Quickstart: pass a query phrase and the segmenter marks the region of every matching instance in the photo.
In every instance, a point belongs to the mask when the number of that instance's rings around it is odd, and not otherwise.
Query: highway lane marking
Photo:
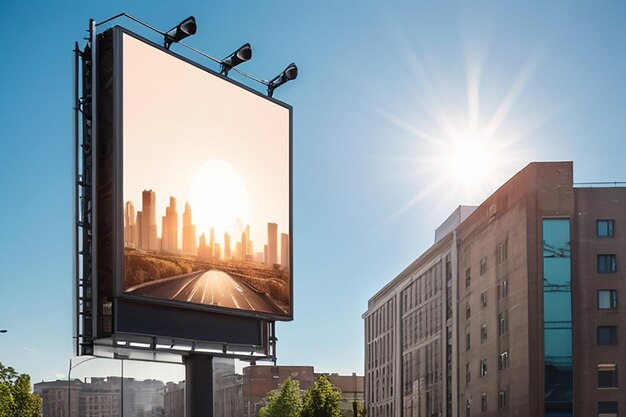
[[[205,276],[204,281],[204,287],[202,295],[201,302],[202,304],[206,303],[204,302],[206,295],[206,293],[208,285],[208,280]]]
[[[188,281],[179,291],[174,294],[175,295],[169,298],[171,299],[178,299],[177,297],[190,285],[202,275],[195,277]]]

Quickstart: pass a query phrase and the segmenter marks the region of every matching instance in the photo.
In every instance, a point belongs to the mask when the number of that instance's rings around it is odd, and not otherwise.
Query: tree
[[[302,403],[299,386],[299,382],[290,377],[283,382],[283,383],[278,393],[274,392],[269,394],[267,401],[268,403],[263,412],[264,417],[300,417],[302,407]]]
[[[328,378],[324,375],[320,375],[315,381],[313,386],[307,392],[303,402],[302,413],[302,417],[342,417],[340,406],[342,396],[340,391],[332,385]]]
[[[30,392],[30,376],[26,374],[19,374],[11,367],[6,367],[0,362],[0,417],[41,417],[42,413],[41,398],[37,395]]]

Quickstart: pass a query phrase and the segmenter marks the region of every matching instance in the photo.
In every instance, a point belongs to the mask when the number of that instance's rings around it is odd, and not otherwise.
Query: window
[[[506,260],[508,257],[508,243],[506,239],[505,241],[499,244],[497,248],[496,257],[496,263],[499,264]]]
[[[487,258],[485,257],[486,258],[482,258],[480,262],[480,274],[481,276],[485,274],[487,270]]]
[[[485,392],[484,391],[481,395],[481,411],[483,412],[487,412],[487,393]]]
[[[470,350],[471,346],[471,335],[468,331],[468,333],[466,333],[466,350]]]
[[[507,351],[500,353],[499,362],[499,370],[503,370],[508,368],[509,364],[508,352]]]
[[[470,417],[471,413],[471,405],[469,400],[466,400],[466,417]]]
[[[485,308],[487,305],[487,291],[485,291],[481,293],[481,299],[480,303],[482,308]]]
[[[481,343],[484,343],[486,340],[488,335],[487,332],[487,324],[482,324],[481,327],[481,333],[480,331],[481,337]]]
[[[481,377],[487,375],[487,359],[483,359],[480,361],[479,370],[479,374]]]
[[[597,237],[613,237],[614,235],[614,220],[602,219],[604,220],[597,220],[596,224],[597,228]]]
[[[598,254],[597,257],[597,269],[598,273],[612,273],[616,272],[616,258],[615,254]]]
[[[507,333],[508,329],[508,321],[506,313],[499,313],[498,322],[498,335],[501,336]]]
[[[466,384],[469,384],[471,381],[471,370],[470,363],[466,363]]]
[[[471,316],[471,308],[469,304],[466,304],[466,320],[470,318]]]
[[[617,345],[617,326],[597,326],[597,345]]]
[[[505,390],[501,390],[499,393],[499,397],[498,395],[499,400],[498,402],[499,408],[503,408],[507,407],[508,403],[507,396],[507,391]]]
[[[613,310],[617,309],[617,290],[597,290],[597,308],[601,310]]]
[[[617,364],[597,364],[598,382],[598,388],[614,388],[618,387],[618,383]]]
[[[498,283],[498,299],[500,300],[508,296],[508,282],[507,280],[503,280]]]
[[[466,288],[470,287],[471,283],[471,268],[469,268],[466,270],[465,277],[465,284]]]
[[[598,401],[598,417],[618,417],[618,401]]]

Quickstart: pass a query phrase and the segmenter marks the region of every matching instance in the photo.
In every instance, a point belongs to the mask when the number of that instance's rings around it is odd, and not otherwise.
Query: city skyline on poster
[[[125,294],[269,313],[276,315],[289,315],[291,302],[290,243],[290,110],[128,35],[123,36],[123,154],[124,266],[123,289]]]

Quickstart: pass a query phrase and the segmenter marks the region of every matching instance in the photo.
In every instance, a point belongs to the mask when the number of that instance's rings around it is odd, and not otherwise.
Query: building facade
[[[626,294],[626,283],[618,266],[621,257],[626,257],[626,187],[574,187],[571,162],[531,163],[476,208],[460,207],[437,231],[435,244],[372,298],[364,315],[365,349],[366,404],[369,416],[573,416],[611,416],[626,415],[626,390],[620,387],[618,370],[626,365],[619,349],[620,324],[626,318],[618,303],[620,294]]]

